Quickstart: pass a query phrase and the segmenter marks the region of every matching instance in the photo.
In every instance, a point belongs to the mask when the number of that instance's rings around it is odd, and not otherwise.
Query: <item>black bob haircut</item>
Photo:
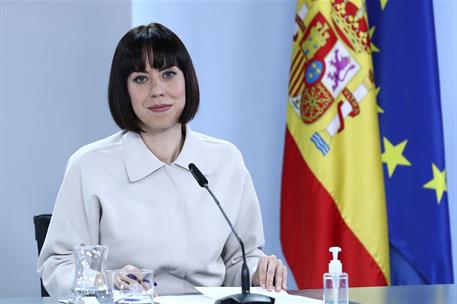
[[[133,110],[127,86],[127,80],[131,73],[136,72],[144,72],[146,69],[146,60],[149,60],[150,67],[161,70],[173,66],[177,66],[183,73],[185,81],[185,105],[179,121],[183,126],[189,122],[195,115],[198,109],[199,103],[199,89],[197,77],[190,56],[181,40],[170,30],[164,26],[158,23],[152,23],[148,25],[143,25],[133,28],[122,37],[117,46],[113,58],[109,82],[108,94],[108,98],[111,115],[118,126],[122,129],[139,133],[144,131],[142,128],[142,123],[136,115]]]

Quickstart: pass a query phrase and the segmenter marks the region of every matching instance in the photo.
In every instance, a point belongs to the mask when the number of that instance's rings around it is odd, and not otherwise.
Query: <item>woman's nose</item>
[[[164,96],[164,92],[162,83],[161,82],[159,77],[155,76],[151,78],[153,79],[152,80],[150,86],[150,96],[154,98],[162,96]]]

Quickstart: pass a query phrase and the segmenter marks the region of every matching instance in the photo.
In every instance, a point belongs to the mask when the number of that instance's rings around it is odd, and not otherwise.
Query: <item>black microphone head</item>
[[[205,187],[208,185],[208,181],[206,178],[196,166],[195,164],[191,163],[188,166],[189,170],[190,170],[193,176],[201,187]]]

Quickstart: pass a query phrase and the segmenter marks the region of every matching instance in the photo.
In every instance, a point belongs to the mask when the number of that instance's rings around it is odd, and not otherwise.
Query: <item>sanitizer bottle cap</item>
[[[339,247],[330,247],[329,251],[332,253],[333,257],[329,264],[329,273],[333,275],[338,275],[342,274],[342,264],[340,260],[338,260],[338,253],[341,252],[341,248]]]

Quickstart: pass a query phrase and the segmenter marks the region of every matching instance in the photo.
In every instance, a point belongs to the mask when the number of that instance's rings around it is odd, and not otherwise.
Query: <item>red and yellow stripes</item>
[[[289,92],[291,92],[291,96],[295,96],[299,95],[299,93],[303,91],[304,87],[303,77],[306,59],[306,57],[303,53],[303,52],[296,51],[295,53],[294,51],[292,62],[289,83]]]
[[[328,248],[335,245],[340,245],[343,249],[340,257],[343,262],[343,271],[349,273],[349,283],[351,287],[388,285],[383,271],[351,230],[342,217],[333,199],[312,173],[306,164],[288,129],[286,135],[285,147],[286,151],[284,158],[282,191],[281,224],[281,236],[283,252],[296,280],[298,288],[322,288],[322,274],[328,271],[328,263],[330,259]]]
[[[364,51],[366,47],[363,34],[361,38],[359,48],[356,41],[339,37],[345,33],[341,20],[354,20],[350,18],[336,20],[335,9],[354,14],[353,18],[362,16],[364,4],[360,1],[327,0],[323,1],[299,1],[296,15],[302,19],[304,26],[297,26],[298,30],[294,40],[289,88],[289,99],[300,100],[299,108],[291,102],[288,107],[282,189],[281,224],[281,239],[284,254],[297,282],[299,288],[322,288],[322,274],[327,271],[327,266],[331,256],[327,248],[336,245],[342,247],[343,271],[348,272],[350,287],[384,285],[390,282],[386,210],[381,162],[379,133],[375,97],[375,88],[372,81],[372,69],[371,54]],[[333,95],[334,102],[315,120],[303,119],[302,104],[317,102],[306,99],[303,91],[317,84],[305,81],[304,74],[310,60],[319,61],[323,67],[323,74],[319,80],[320,90],[326,90]],[[346,67],[347,80],[341,76],[340,91],[329,86],[331,65],[335,62],[335,48],[339,48],[339,58],[346,56],[353,67]],[[306,56],[301,46],[304,40],[311,41],[304,31],[310,35],[317,32],[322,37],[337,37],[334,41],[319,41],[323,47],[314,51],[318,55]],[[306,29],[315,24],[318,30]],[[322,26],[322,20],[326,20],[326,27]],[[352,41],[352,46],[344,41]],[[319,141],[311,141],[317,136]]]

